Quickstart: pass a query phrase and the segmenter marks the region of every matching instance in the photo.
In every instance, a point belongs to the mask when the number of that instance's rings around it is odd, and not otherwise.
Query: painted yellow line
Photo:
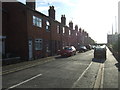
[[[93,90],[96,90],[96,88],[101,89],[99,88],[103,88],[103,83],[104,71],[104,64],[101,64],[99,68],[99,71],[98,71],[96,80],[94,85]]]
[[[104,64],[102,64],[102,71],[101,82],[100,88],[103,88],[103,84],[104,76]]]

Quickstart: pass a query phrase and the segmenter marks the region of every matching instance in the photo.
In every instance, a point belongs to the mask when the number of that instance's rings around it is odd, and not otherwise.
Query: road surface
[[[11,89],[12,88],[118,88],[118,71],[116,66],[117,62],[109,50],[107,50],[107,59],[105,60],[98,59],[94,59],[93,52],[95,51],[91,50],[83,53],[77,53],[76,55],[69,57],[65,57],[57,56],[48,62],[41,64],[37,64],[32,67],[9,73],[2,75],[3,82],[2,83],[3,88],[4,88],[7,90]]]

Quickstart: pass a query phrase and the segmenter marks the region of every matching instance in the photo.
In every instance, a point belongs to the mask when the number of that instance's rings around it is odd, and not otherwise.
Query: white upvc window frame
[[[69,37],[71,34],[71,30],[69,30]]]
[[[65,27],[62,28],[63,34],[65,34]]]
[[[35,40],[35,50],[42,50],[42,47],[43,39],[38,38],[36,39]]]
[[[57,25],[57,33],[60,34],[60,25]]]
[[[33,25],[39,27],[43,28],[42,27],[42,19],[35,16],[33,16]]]
[[[46,31],[49,32],[50,32],[50,23],[47,19],[46,21]]]

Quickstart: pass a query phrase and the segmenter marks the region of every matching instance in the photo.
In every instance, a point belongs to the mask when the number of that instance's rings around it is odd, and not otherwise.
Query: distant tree
[[[118,50],[120,53],[120,33],[118,36]]]
[[[120,51],[120,33],[118,36],[118,40],[111,46],[113,46],[113,50],[117,52]]]
[[[118,43],[120,43],[120,42],[116,41],[113,45],[113,50],[117,52],[118,52]]]

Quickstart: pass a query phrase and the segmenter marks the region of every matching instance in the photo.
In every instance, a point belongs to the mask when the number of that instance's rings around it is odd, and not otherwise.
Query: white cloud
[[[114,1],[116,0],[78,0],[78,2],[76,4],[75,11],[72,13],[74,13],[73,17],[75,17],[73,22],[78,23],[80,27],[84,27],[82,28],[84,29],[88,32],[91,37],[99,42],[105,42],[107,41],[107,37],[106,37],[108,30],[109,32],[112,28],[112,24],[115,20],[115,16],[117,16],[117,5],[116,5],[118,0]]]
[[[48,7],[46,6],[42,7],[37,7],[36,10],[42,12],[49,10],[48,9]]]
[[[41,1],[42,0],[38,0],[36,1],[40,1],[41,4],[42,5],[57,3],[62,3],[60,4],[66,5],[71,7],[72,5],[73,11],[70,11],[72,13],[68,16],[66,16],[67,20],[67,23],[69,23],[69,19],[70,21],[73,17],[73,21],[74,25],[77,24],[88,32],[90,36],[94,39],[99,42],[105,42],[107,41],[107,37],[106,36],[109,31],[111,31],[112,27],[112,23],[116,20],[114,20],[115,18],[113,17],[117,16],[117,5],[116,5],[118,1],[120,1],[120,0],[43,0]],[[42,11],[48,11],[49,6],[45,7],[46,6],[42,7],[41,6],[37,8],[39,9],[37,10]],[[69,12],[64,12],[62,13],[66,14]],[[58,5],[58,6],[54,8],[57,8],[58,8],[60,6]],[[61,15],[57,15],[55,16],[59,16]],[[64,8],[63,9],[65,8],[61,7],[59,8]],[[59,11],[57,11],[57,9],[56,10],[58,13]],[[69,8],[67,9],[69,10]]]
[[[75,5],[73,0],[73,3],[72,0],[44,0],[40,1],[42,0],[37,0],[38,3],[43,4],[50,4],[50,5],[54,3],[61,3],[66,5],[73,6]]]

